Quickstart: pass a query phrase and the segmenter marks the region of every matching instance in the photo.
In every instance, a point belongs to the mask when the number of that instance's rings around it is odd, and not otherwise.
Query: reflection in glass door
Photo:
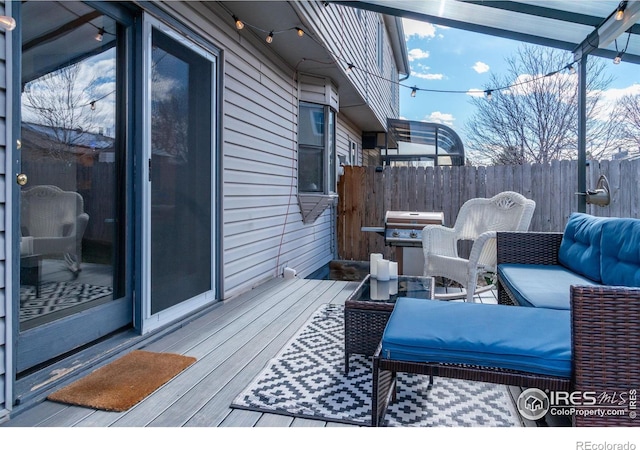
[[[150,305],[147,316],[152,316],[192,299],[200,298],[212,290],[212,155],[214,122],[212,118],[213,78],[214,68],[213,57],[201,51],[194,51],[194,47],[154,27],[152,31],[151,76],[150,140],[151,156],[149,161],[150,245]]]
[[[131,303],[117,300],[124,298],[124,196],[122,192],[125,154],[123,112],[118,109],[118,99],[124,95],[118,74],[124,67],[122,56],[123,25],[83,2],[65,2],[24,2],[21,6],[22,22],[21,120],[20,177],[20,270],[18,372],[34,366],[101,337],[131,322]]]

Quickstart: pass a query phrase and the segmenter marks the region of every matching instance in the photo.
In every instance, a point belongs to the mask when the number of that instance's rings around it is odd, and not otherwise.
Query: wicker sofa
[[[372,399],[372,426],[383,425],[387,406],[394,396],[397,373],[403,372],[480,381],[524,387],[535,387],[546,391],[595,392],[603,409],[620,407],[625,414],[573,414],[573,426],[637,426],[635,395],[640,385],[640,328],[640,246],[640,219],[603,219],[583,214],[572,214],[564,233],[497,232],[499,305],[420,301],[408,298],[398,299],[373,360]],[[519,280],[501,264],[523,265],[525,269],[535,269]],[[615,398],[623,402],[614,406],[605,400]],[[504,274],[512,276],[507,287]],[[514,304],[538,307],[505,306]]]
[[[570,289],[572,285],[589,287],[608,286],[640,287],[640,220],[628,218],[601,218],[582,213],[572,213],[563,233],[497,233],[497,264],[498,296],[500,303],[556,309],[570,309]]]

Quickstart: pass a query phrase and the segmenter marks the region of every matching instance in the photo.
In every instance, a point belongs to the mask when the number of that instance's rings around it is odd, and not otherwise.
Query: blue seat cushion
[[[600,284],[577,274],[560,265],[509,264],[499,264],[498,271],[501,282],[512,292],[518,305],[542,308],[563,309],[570,310],[570,285],[598,285]]]
[[[558,259],[560,263],[571,270],[596,282],[601,282],[601,270],[600,263],[602,226],[611,219],[593,216],[583,213],[571,213],[564,231],[558,255]]]
[[[570,311],[488,304],[438,301],[403,297],[398,299],[384,332],[382,340],[382,358],[404,361],[466,364],[509,369],[552,376],[571,377],[571,330]]]
[[[615,286],[640,287],[640,220],[629,218],[612,220],[603,225],[601,258],[602,264],[602,278],[603,284]]]

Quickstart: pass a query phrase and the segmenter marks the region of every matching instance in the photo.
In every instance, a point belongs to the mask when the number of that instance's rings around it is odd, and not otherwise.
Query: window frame
[[[300,131],[298,127],[298,192],[302,194],[320,194],[325,195],[334,194],[337,190],[336,142],[337,112],[331,106],[307,101],[299,101],[299,113],[306,107],[310,111],[322,111],[323,122],[322,125],[322,145],[315,145],[301,142]],[[321,165],[322,169],[319,180],[315,180],[318,187],[316,190],[305,190],[301,185],[301,153],[312,151],[320,152],[322,155],[322,161]],[[317,181],[321,181],[319,187]],[[300,127],[300,121],[297,126]]]

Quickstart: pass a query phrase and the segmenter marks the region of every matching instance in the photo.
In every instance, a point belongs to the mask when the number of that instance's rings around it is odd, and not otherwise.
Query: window
[[[298,163],[298,192],[328,194],[336,191],[335,120],[335,111],[328,106],[309,103],[300,103]]]

